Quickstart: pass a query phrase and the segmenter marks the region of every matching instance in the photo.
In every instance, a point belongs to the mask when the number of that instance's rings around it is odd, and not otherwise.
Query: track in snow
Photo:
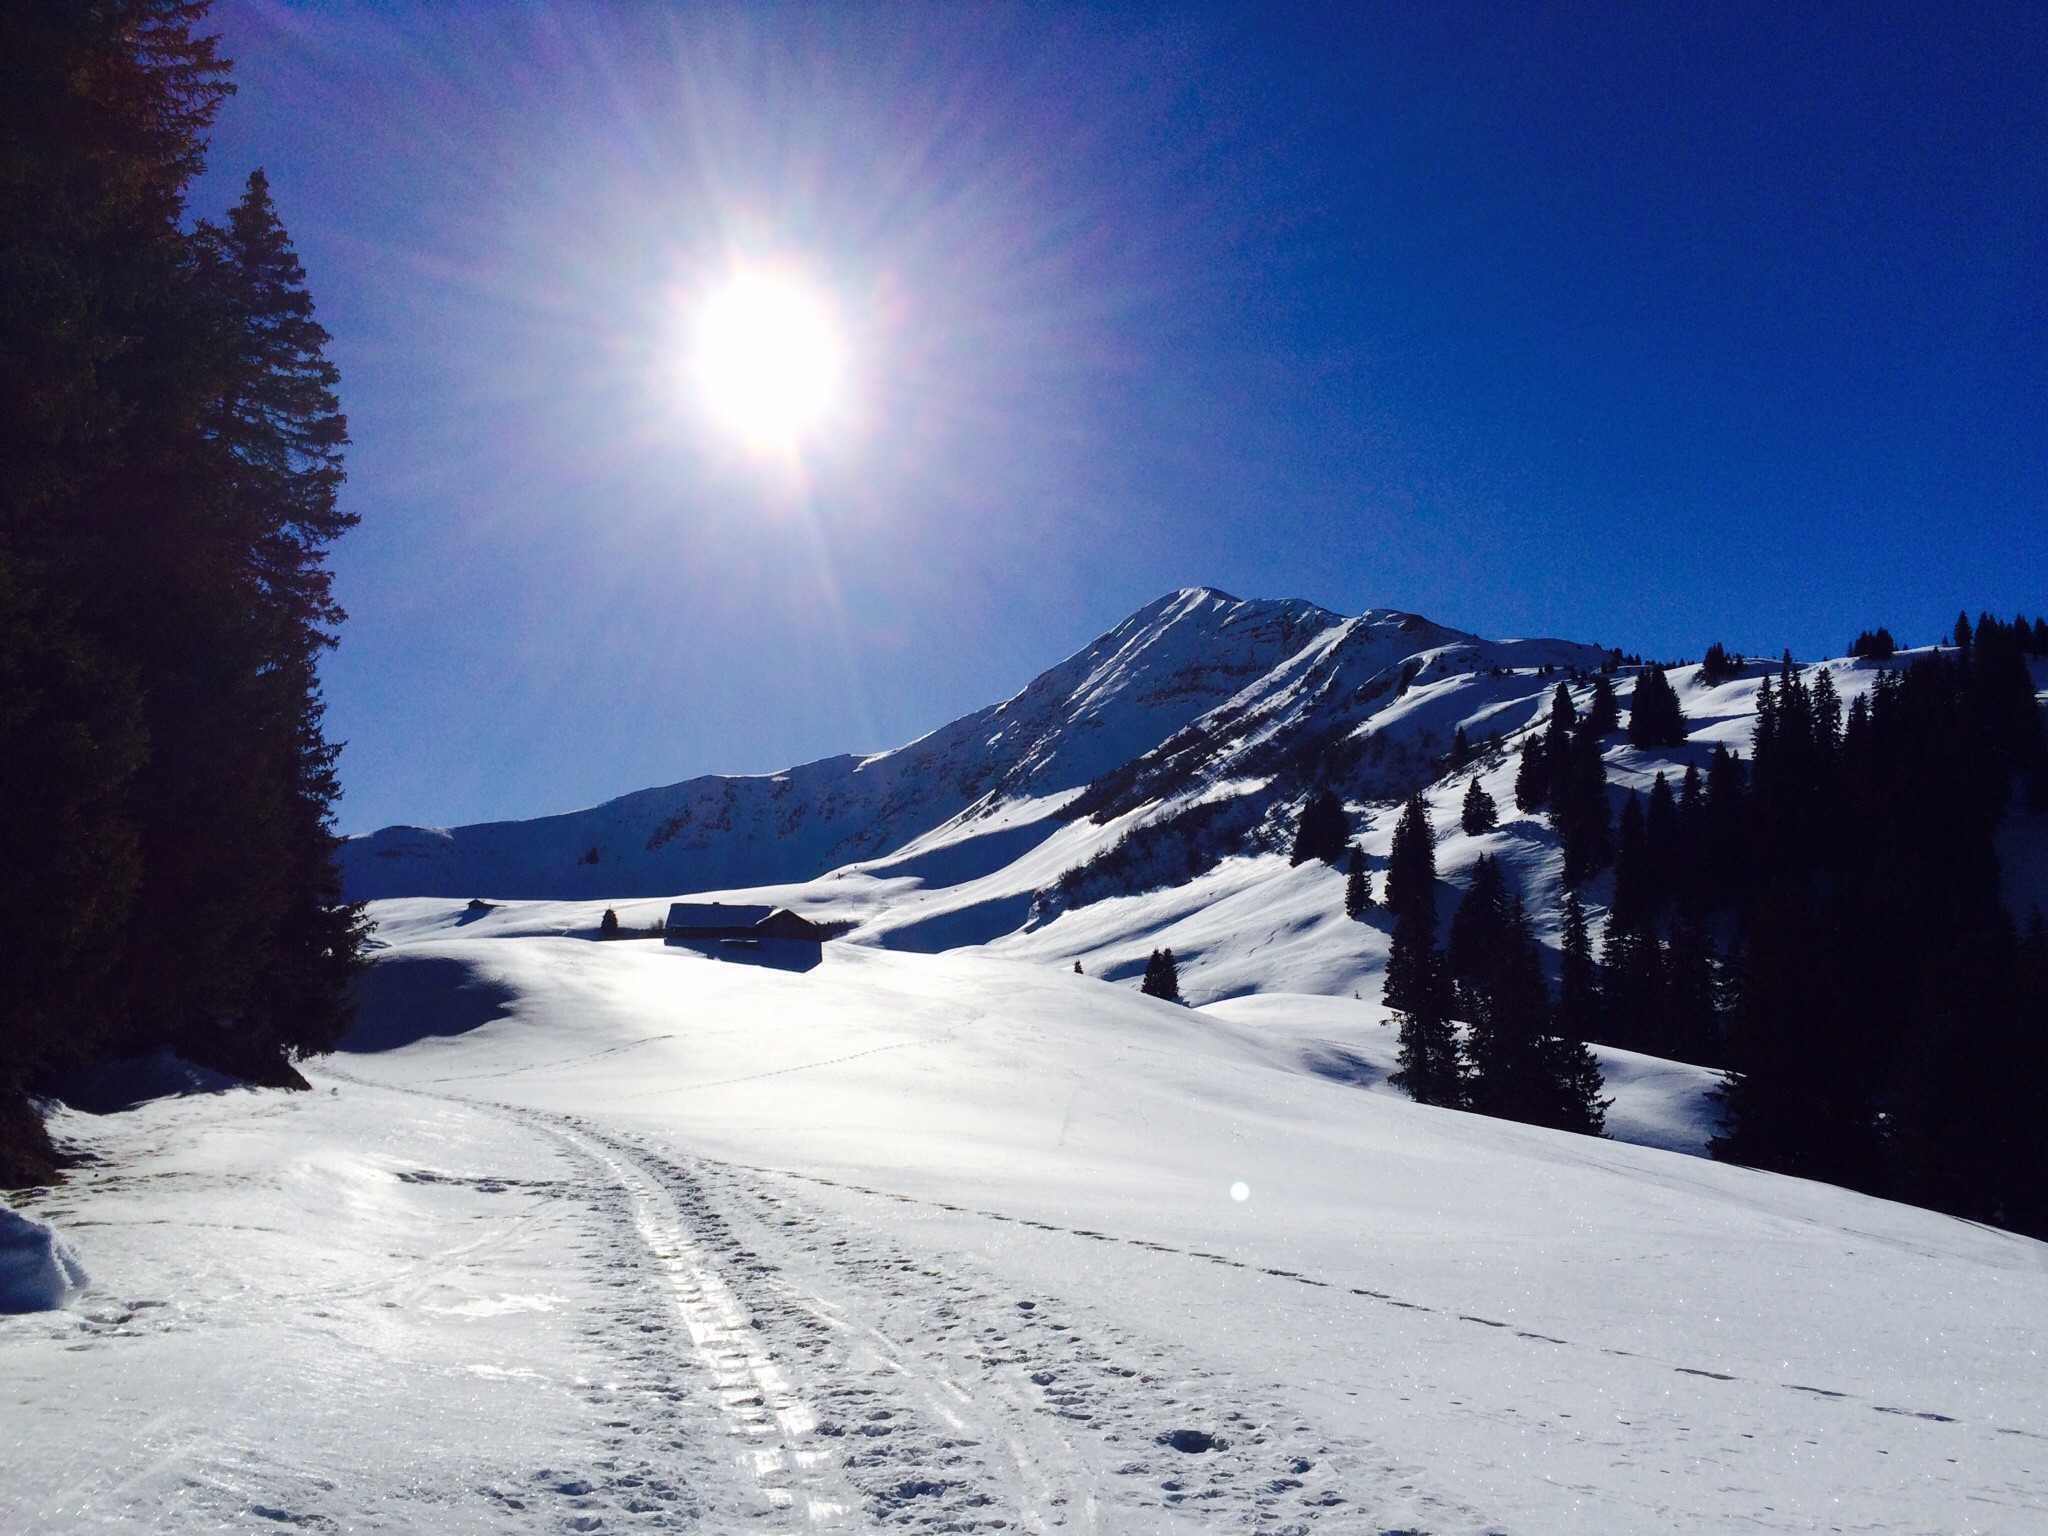
[[[1091,1320],[1086,1308],[1052,1296],[1015,1296],[955,1256],[941,1268],[863,1225],[817,1211],[791,1178],[672,1154],[576,1120],[512,1111],[589,1159],[622,1196],[636,1265],[663,1278],[671,1305],[671,1367],[704,1422],[721,1424],[729,1447],[706,1524],[764,1532],[867,1528],[938,1532],[1199,1530],[1260,1532],[1270,1536],[1484,1528],[1484,1522],[1420,1491],[1414,1474],[1391,1465],[1360,1436],[1302,1422],[1286,1405],[1280,1382],[1261,1387],[1181,1358],[1170,1347]]]

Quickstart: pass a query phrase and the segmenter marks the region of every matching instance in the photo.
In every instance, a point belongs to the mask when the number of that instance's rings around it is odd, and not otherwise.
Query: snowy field
[[[25,1208],[60,1231],[91,1280],[67,1310],[1,1318],[0,1530],[787,1531],[880,1529],[1138,1532],[2037,1531],[2048,1529],[2048,1247],[1930,1213],[1689,1156],[1705,1133],[1704,1073],[1608,1052],[1616,1131],[1648,1145],[1593,1141],[1412,1105],[1383,1085],[1393,1043],[1376,1005],[1269,993],[1183,1010],[1047,962],[835,944],[807,975],[716,963],[676,949],[461,926],[459,902],[391,903],[360,1050],[311,1064],[314,1094],[238,1092],[167,1099],[106,1119],[61,1112],[53,1128],[100,1159]]]

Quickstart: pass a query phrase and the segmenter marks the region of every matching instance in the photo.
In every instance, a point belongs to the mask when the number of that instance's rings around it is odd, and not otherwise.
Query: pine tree
[[[1459,997],[1469,1022],[1467,1093],[1470,1107],[1482,1113],[1526,1121],[1541,1120],[1544,1107],[1543,1039],[1549,1027],[1550,1002],[1526,917],[1518,900],[1498,911],[1497,928],[1476,960],[1478,971],[1461,986]]]
[[[1665,948],[1662,1011],[1655,1033],[1662,1055],[1702,1065],[1718,1066],[1723,1060],[1715,947],[1710,936],[1694,923],[1677,923]]]
[[[1628,738],[1633,745],[1643,748],[1681,745],[1687,736],[1680,702],[1661,667],[1652,666],[1644,669],[1637,679],[1631,701]]]
[[[1553,1010],[1541,968],[1540,952],[1519,899],[1512,902],[1486,977],[1473,990],[1467,1087],[1469,1106],[1481,1111],[1530,1123],[1593,1134],[1602,1132],[1606,1104],[1599,1096],[1603,1081],[1596,1061],[1583,1043],[1556,1036],[1551,1030]]]
[[[1565,883],[1577,887],[1606,865],[1612,854],[1611,826],[1604,765],[1599,739],[1590,729],[1581,728],[1570,737],[1564,770],[1554,793],[1553,821],[1563,846]]]
[[[1544,1042],[1552,1118],[1541,1122],[1563,1130],[1596,1137],[1604,1134],[1605,1114],[1612,1101],[1601,1097],[1605,1078],[1592,1051],[1583,1043],[1562,1036],[1551,1036]]]
[[[1559,993],[1554,1034],[1568,1041],[1580,1042],[1602,1038],[1604,1032],[1598,971],[1582,904],[1577,894],[1567,889],[1561,949]]]
[[[185,185],[203,168],[206,128],[229,86],[212,40],[192,36],[201,5],[131,2],[9,7],[0,25],[0,133],[8,147],[0,188],[0,606],[0,982],[0,1185],[52,1178],[55,1155],[24,1094],[39,1075],[118,1045],[152,1023],[127,1011],[140,991],[130,938],[139,917],[148,827],[138,798],[152,749],[148,696],[155,653],[134,643],[135,624],[165,609],[166,558],[187,559],[175,543],[150,538],[159,505],[192,489],[183,463],[202,402],[206,323],[190,282],[190,239],[180,227]]]
[[[1539,810],[1549,798],[1550,782],[1548,755],[1543,739],[1533,734],[1525,739],[1521,752],[1515,784],[1515,801],[1518,809],[1528,813]]]
[[[1461,826],[1466,835],[1477,836],[1493,830],[1498,826],[1498,807],[1491,795],[1482,789],[1476,775],[1470,780],[1461,810]]]
[[[1464,727],[1461,723],[1454,730],[1454,735],[1449,757],[1449,767],[1453,772],[1461,768],[1470,761],[1473,755]]]
[[[1319,788],[1307,798],[1299,815],[1296,834],[1290,854],[1290,864],[1297,865],[1314,858],[1335,866],[1344,856],[1350,836],[1348,819],[1341,800],[1328,788]]]
[[[1632,928],[1645,924],[1650,916],[1652,882],[1642,804],[1638,793],[1631,789],[1624,803],[1618,826],[1610,922],[1613,927]]]
[[[1141,994],[1176,1003],[1182,1002],[1178,982],[1176,961],[1170,948],[1152,951],[1141,985]]]
[[[1398,1069],[1389,1080],[1409,1093],[1417,1103],[1459,1108],[1464,1102],[1464,1072],[1456,1029],[1451,1020],[1449,990],[1432,930],[1433,916],[1411,911],[1397,919],[1390,952],[1383,1000],[1396,1014],[1399,1024]]]
[[[1646,909],[1654,914],[1674,895],[1677,868],[1682,855],[1681,847],[1680,812],[1665,774],[1661,771],[1655,775],[1644,809],[1644,854]]]
[[[1604,672],[1594,679],[1587,717],[1587,727],[1597,739],[1617,731],[1620,723],[1619,707],[1611,682]]]
[[[1840,949],[1827,941],[1828,919],[1805,890],[1787,885],[1765,898],[1747,929],[1749,941],[1730,1030],[1730,1080],[1723,1091],[1724,1127],[1710,1144],[1715,1157],[1859,1188],[1871,1189],[1878,1174],[1881,1152],[1876,1114],[1864,1073],[1870,1062],[1855,1047],[1854,981],[1832,963]]]
[[[1433,935],[1435,911],[1434,883],[1435,879],[1434,838],[1425,801],[1419,793],[1408,800],[1396,825],[1390,848],[1386,885],[1386,906],[1397,918],[1410,912],[1427,910]]]
[[[1355,844],[1350,847],[1347,858],[1345,897],[1345,909],[1347,917],[1358,920],[1372,904],[1371,890],[1362,852]]]
[[[335,858],[336,747],[324,739],[317,666],[343,616],[332,598],[325,548],[356,521],[337,504],[346,431],[334,394],[336,376],[298,264],[258,170],[223,227],[202,224],[193,237],[200,285],[221,344],[186,476],[203,498],[177,508],[158,530],[216,586],[233,571],[232,600],[203,611],[188,603],[180,618],[202,629],[156,645],[147,681],[152,755],[140,782],[146,798],[142,906],[153,917],[132,934],[148,1003],[174,1030],[178,1047],[192,1058],[262,1083],[303,1087],[289,1056],[329,1049],[347,1027],[364,926],[360,907],[343,901]]]
[[[616,910],[608,908],[604,911],[600,924],[599,935],[600,939],[616,939],[620,932],[620,923]]]
[[[0,105],[10,155],[0,190],[0,652],[0,829],[9,834],[0,903],[35,889],[41,913],[0,910],[0,1123],[0,1177],[46,1176],[49,1158],[23,1125],[20,1093],[36,1074],[99,1052],[168,1046],[259,1082],[303,1085],[289,1058],[329,1046],[346,1026],[363,933],[360,911],[342,899],[334,857],[335,747],[325,739],[316,667],[338,624],[323,552],[355,520],[337,502],[345,434],[323,332],[260,172],[222,224],[184,224],[184,191],[203,167],[207,124],[230,87],[212,41],[192,35],[205,5],[174,0],[107,0],[102,5],[14,7],[0,24],[9,87]]]
[[[1481,982],[1497,968],[1499,951],[1507,936],[1510,897],[1497,859],[1483,854],[1473,865],[1471,881],[1452,916],[1445,945],[1445,963],[1448,976],[1460,988]],[[1467,1006],[1468,998],[1462,990],[1456,995],[1459,1006]]]
[[[1701,684],[1711,687],[1728,680],[1738,673],[1742,664],[1742,657],[1729,654],[1723,644],[1715,642],[1707,648],[1699,668],[1698,677]]]
[[[1400,1069],[1390,1080],[1407,1090],[1417,1102],[1449,1106],[1463,1103],[1463,1079],[1456,1032],[1450,1017],[1450,988],[1436,940],[1435,869],[1433,839],[1425,803],[1419,795],[1410,798],[1396,827],[1389,858],[1386,903],[1396,921],[1383,983],[1383,1003],[1400,1017]]]
[[[1560,682],[1554,690],[1544,740],[1547,773],[1553,788],[1561,778],[1566,768],[1571,741],[1579,719],[1566,684]]]

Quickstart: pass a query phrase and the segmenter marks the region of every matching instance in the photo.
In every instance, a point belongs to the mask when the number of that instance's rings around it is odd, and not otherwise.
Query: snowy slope
[[[549,937],[541,908],[461,923],[459,903],[415,901],[380,909],[391,988],[367,1027],[389,1045],[435,1024],[468,1029],[314,1064],[315,1094],[238,1093],[164,1101],[106,1121],[60,1115],[56,1129],[105,1157],[32,1207],[79,1255],[93,1286],[69,1311],[0,1320],[9,1432],[0,1438],[0,1529],[216,1529],[1267,1532],[2034,1531],[2048,1521],[2048,1249],[2035,1242],[1807,1182],[1416,1106],[1373,1089],[1375,1013],[1345,1000],[1261,996],[1188,1011],[1047,963],[838,945],[806,976],[717,963],[655,944]],[[1683,1118],[1684,1095],[1643,1084],[1638,1102]]]
[[[1157,600],[1005,701],[964,717],[903,748],[874,755],[834,757],[769,776],[713,776],[632,794],[588,810],[543,819],[452,828],[393,827],[346,842],[341,859],[348,890],[357,899],[409,895],[548,897],[652,895],[807,879],[840,865],[888,852],[966,810],[1073,790],[1158,743],[1337,623],[1339,617],[1301,601],[1240,601],[1212,589],[1187,589]]]

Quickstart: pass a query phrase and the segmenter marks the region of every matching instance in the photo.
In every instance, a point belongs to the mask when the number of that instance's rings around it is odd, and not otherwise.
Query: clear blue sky
[[[893,745],[1001,695],[1164,590],[1196,583],[1350,610],[1395,605],[1491,635],[1560,634],[1675,657],[1707,645],[1835,653],[1865,624],[1928,640],[1959,608],[2048,608],[2048,11],[2035,4],[1162,8],[227,4],[215,14],[241,90],[221,114],[203,212],[263,165],[335,340],[354,439],[348,500],[364,519],[335,560],[351,622],[325,676],[343,759],[345,829],[549,813],[655,783]],[[721,450],[673,386],[679,297],[735,250],[802,265],[835,296],[848,325],[860,425],[813,447],[801,485]]]

